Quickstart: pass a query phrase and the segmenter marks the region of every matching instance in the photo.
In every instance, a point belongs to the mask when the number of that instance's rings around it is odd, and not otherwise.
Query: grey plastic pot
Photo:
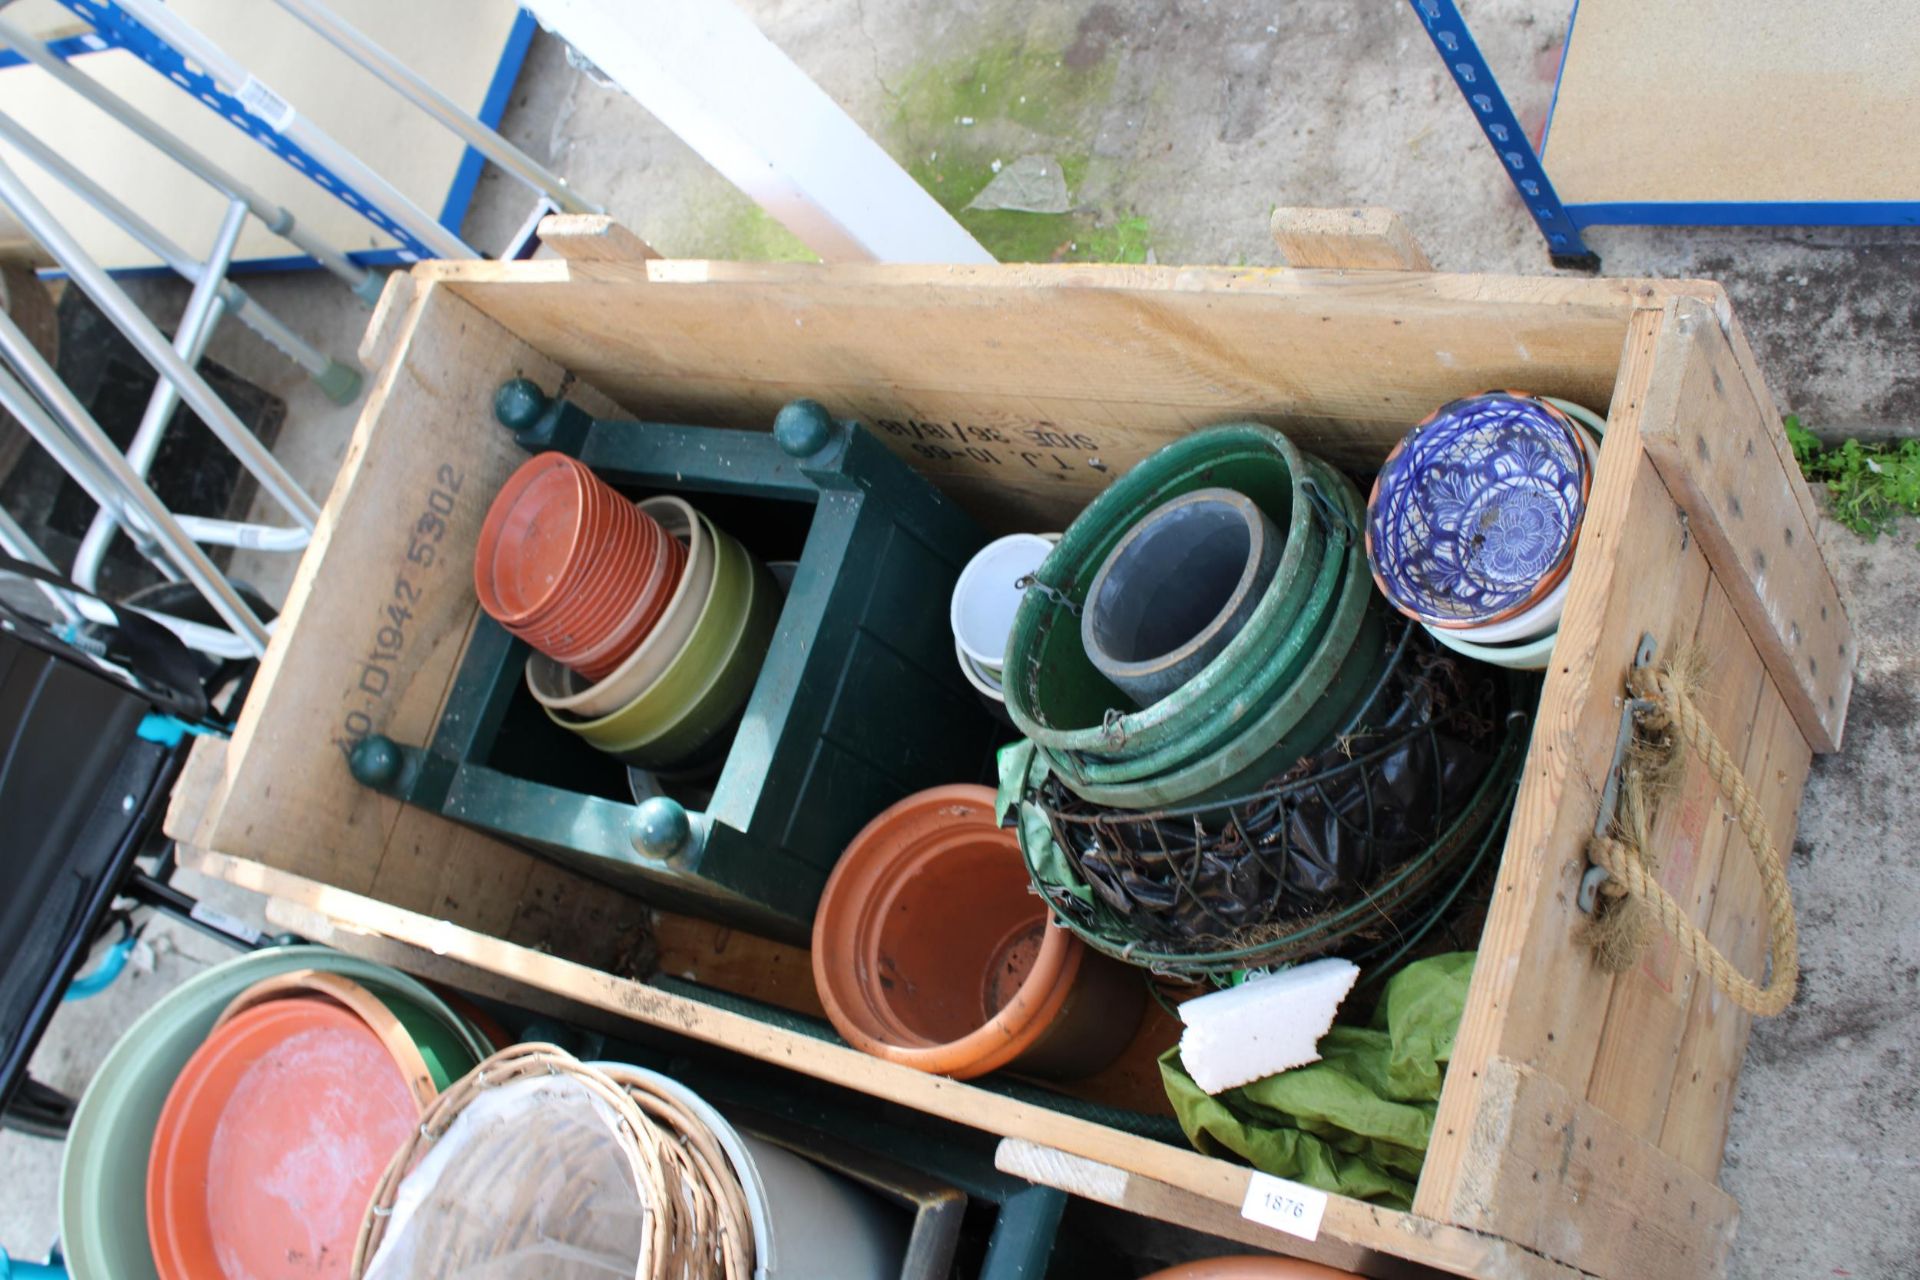
[[[755,1280],[814,1280],[820,1276],[844,1280],[896,1280],[900,1273],[912,1224],[908,1215],[855,1183],[771,1143],[739,1132],[717,1109],[679,1080],[634,1065],[602,1062],[591,1066],[644,1079],[652,1086],[680,1101],[712,1130],[742,1183],[755,1236]]]
[[[1312,462],[1279,433],[1259,424],[1234,424],[1194,433],[1162,449],[1130,470],[1082,511],[1041,566],[1015,617],[1003,676],[1008,712],[1025,735],[1047,748],[1093,754],[1144,751],[1187,735],[1229,710],[1246,691],[1214,673],[1243,668],[1269,649],[1304,604],[1325,552],[1326,500]],[[1240,631],[1188,685],[1150,707],[1113,716],[1131,701],[1095,668],[1083,647],[1077,615],[1098,569],[1127,531],[1143,516],[1170,499],[1210,486],[1228,488],[1249,496],[1286,536],[1272,584]]]
[[[1049,758],[1067,786],[1091,803],[1121,808],[1138,809],[1240,797],[1281,773],[1302,756],[1318,751],[1372,690],[1387,662],[1385,603],[1374,589],[1360,541],[1349,539],[1340,593],[1329,623],[1309,657],[1287,688],[1261,711],[1235,724],[1228,735],[1210,737],[1208,752],[1168,770],[1123,781],[1096,783],[1076,778],[1060,755],[1049,751]]]
[[[1197,675],[1239,634],[1271,585],[1283,548],[1279,530],[1249,497],[1229,489],[1204,488],[1165,502],[1133,526],[1108,555],[1093,580],[1081,618],[1082,643],[1096,668],[1143,708],[1152,705]]]

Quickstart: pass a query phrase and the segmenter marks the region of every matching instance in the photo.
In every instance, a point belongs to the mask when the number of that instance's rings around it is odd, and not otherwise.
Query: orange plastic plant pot
[[[580,652],[568,663],[591,684],[603,679],[614,670],[644,641],[661,619],[686,567],[687,545],[664,531],[642,512],[640,516],[658,532],[654,540],[656,550],[638,584],[624,616],[606,629],[600,642]]]
[[[560,571],[559,584],[547,602],[532,616],[505,624],[511,631],[546,651],[569,654],[589,646],[614,627],[630,606],[659,551],[664,532],[644,522],[631,504],[609,490],[595,499],[602,510],[584,530],[571,559]],[[590,486],[605,488],[589,475],[586,479]]]
[[[874,1056],[964,1080],[1002,1068],[1063,1078],[1096,1072],[1124,1048],[1137,1028],[1146,995],[1141,979],[1126,967],[1093,953],[1065,930],[1049,927],[1046,906],[1031,893],[1015,836],[994,824],[994,792],[981,786],[955,785],[925,790],[886,809],[853,839],[826,885],[814,922],[812,958],[818,991],[831,1021],[849,1042]]]
[[[547,452],[528,460],[509,477],[489,508],[475,547],[475,590],[486,612],[508,625],[525,620],[550,603],[582,537],[589,491],[580,465],[565,455]]]
[[[369,1199],[384,1168],[421,1118],[404,1076],[375,1035],[351,1012],[326,1000],[297,997],[273,1001],[239,1013],[214,1031],[182,1070],[162,1110],[148,1165],[147,1204],[150,1242],[161,1280],[307,1280],[347,1276],[356,1237]]]

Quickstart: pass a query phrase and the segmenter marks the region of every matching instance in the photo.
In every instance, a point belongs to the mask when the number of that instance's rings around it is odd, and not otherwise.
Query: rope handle
[[[1759,986],[1740,972],[1692,921],[1688,912],[1657,880],[1639,848],[1614,836],[1595,836],[1590,845],[1590,859],[1612,878],[1602,892],[1639,899],[1686,956],[1709,977],[1714,986],[1745,1010],[1757,1016],[1774,1016],[1787,1009],[1796,995],[1798,978],[1797,926],[1784,864],[1757,799],[1737,765],[1672,673],[1641,669],[1630,676],[1630,691],[1653,706],[1642,718],[1654,728],[1670,727],[1697,753],[1733,812],[1759,872],[1768,915],[1771,973],[1766,987]]]

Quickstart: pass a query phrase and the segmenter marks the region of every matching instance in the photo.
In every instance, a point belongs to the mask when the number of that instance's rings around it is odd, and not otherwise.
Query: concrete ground
[[[1544,249],[1408,5],[1337,0],[853,0],[746,0],[766,32],[949,207],[962,208],[1003,162],[1048,155],[1069,177],[1067,213],[963,212],[963,221],[1001,257],[1261,264],[1275,260],[1265,228],[1271,206],[1380,204],[1400,209],[1440,270],[1545,273]],[[1790,873],[1800,912],[1803,994],[1787,1015],[1757,1027],[1741,1084],[1723,1181],[1745,1210],[1730,1272],[1733,1276],[1920,1276],[1920,1091],[1911,1061],[1920,1041],[1920,887],[1898,834],[1920,814],[1913,758],[1920,668],[1911,618],[1920,589],[1912,522],[1870,544],[1831,524],[1822,539],[1853,606],[1861,657],[1845,751],[1815,763]],[[1620,229],[1589,233],[1608,274],[1715,277],[1729,288],[1782,406],[1825,434],[1911,435],[1920,417],[1914,322],[1920,303],[1916,233],[1899,230]],[[503,127],[668,256],[805,257],[803,248],[628,99],[575,70],[556,41],[538,39]],[[61,1014],[35,1065],[49,1084],[76,1092],[126,1021],[176,980],[219,957],[213,945],[163,925],[152,930],[159,966]],[[1543,119],[1570,0],[1480,0],[1465,6],[1480,43],[1529,127]],[[318,495],[328,487],[357,411],[331,406],[257,342],[227,326],[213,354],[290,401],[279,452]],[[0,1243],[33,1257],[55,1234],[56,1146],[0,1134]],[[338,354],[351,353],[365,314],[323,276],[259,277],[248,288],[290,323]],[[481,249],[496,249],[526,210],[524,194],[490,173],[466,230]],[[274,595],[292,575],[291,561],[253,558],[235,569]],[[184,291],[149,284],[141,294],[158,318],[177,314]]]

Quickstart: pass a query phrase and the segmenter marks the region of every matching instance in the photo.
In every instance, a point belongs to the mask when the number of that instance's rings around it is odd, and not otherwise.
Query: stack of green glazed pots
[[[1351,481],[1268,427],[1238,423],[1196,433],[1148,457],[1080,514],[1043,563],[1015,618],[1004,673],[1007,710],[1062,783],[1090,803],[1124,809],[1143,809],[1240,798],[1327,744],[1378,685],[1388,660],[1387,611],[1371,583],[1359,532],[1365,507]],[[1262,597],[1225,648],[1174,692],[1139,710],[1098,670],[1083,648],[1080,615],[1100,566],[1131,529],[1163,503],[1204,488],[1228,488],[1252,499],[1285,537],[1281,559]]]

